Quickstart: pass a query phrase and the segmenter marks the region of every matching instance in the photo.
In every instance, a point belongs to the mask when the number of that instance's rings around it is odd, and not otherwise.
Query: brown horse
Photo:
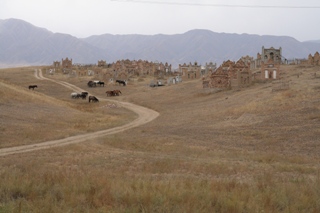
[[[89,98],[89,104],[92,100],[92,102],[99,102],[99,100],[94,96],[89,96],[88,100]]]
[[[114,91],[106,91],[108,97],[109,96],[115,96],[115,95]]]
[[[120,96],[118,95],[122,94],[120,90],[113,90],[113,92],[115,96]]]
[[[96,82],[92,81],[90,81],[86,84],[90,87],[96,87]]]

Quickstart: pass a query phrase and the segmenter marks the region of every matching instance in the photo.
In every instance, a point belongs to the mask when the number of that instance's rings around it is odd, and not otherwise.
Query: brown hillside
[[[42,81],[36,80],[32,73],[34,69],[29,69],[21,71],[18,69],[2,70],[0,84],[0,119],[0,137],[1,139],[0,148],[28,144],[33,144],[44,141],[68,137],[69,136],[76,135],[108,128],[122,124],[128,119],[132,119],[135,115],[123,108],[117,108],[117,112],[108,112],[108,105],[111,103],[104,102],[88,105],[88,100],[75,100],[70,98],[71,90],[60,85],[47,81]],[[38,88],[29,90],[28,85],[37,84]]]
[[[1,104],[0,118],[1,126],[1,146],[4,147],[52,139],[121,125],[136,118],[133,114],[122,108],[102,108],[113,100],[127,101],[153,109],[160,113],[159,117],[149,123],[120,133],[97,138],[78,144],[1,157],[0,166],[0,211],[11,212],[21,210],[21,212],[49,210],[53,212],[247,212],[319,212],[320,162],[320,74],[319,67],[297,66],[282,66],[285,71],[285,80],[289,81],[289,89],[272,92],[273,82],[257,83],[248,88],[237,90],[218,91],[202,89],[201,81],[185,81],[180,84],[153,88],[149,87],[150,79],[146,78],[134,79],[125,87],[110,84],[105,87],[89,88],[85,85],[90,78],[68,78],[62,75],[45,76],[52,79],[68,81],[99,97],[111,100],[94,105],[80,100],[70,100],[69,90],[49,81],[38,81],[41,87],[34,91],[27,90],[25,85],[34,82],[33,69],[21,70],[0,70]],[[122,90],[122,96],[114,97],[106,97],[105,91],[116,88]],[[87,123],[91,118],[96,119],[88,125]],[[43,128],[39,134],[34,129]]]

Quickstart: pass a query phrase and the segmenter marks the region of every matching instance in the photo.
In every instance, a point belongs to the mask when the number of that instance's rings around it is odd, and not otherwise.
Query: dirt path
[[[106,100],[114,102],[121,106],[126,108],[134,112],[138,115],[138,118],[131,122],[125,125],[105,130],[84,134],[73,136],[66,138],[57,140],[53,140],[40,143],[36,144],[27,145],[14,147],[0,149],[0,156],[4,156],[12,154],[27,152],[55,147],[78,143],[104,136],[121,132],[147,123],[153,120],[159,116],[159,113],[153,110],[127,102],[123,102],[102,98],[98,98],[101,100]],[[76,86],[63,81],[54,80],[43,77],[41,70],[35,70],[35,77],[40,80],[48,80],[59,84],[69,88],[74,91],[80,92],[84,90]]]

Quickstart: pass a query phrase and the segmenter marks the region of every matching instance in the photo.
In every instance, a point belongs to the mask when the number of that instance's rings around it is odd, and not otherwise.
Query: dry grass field
[[[119,133],[92,139],[81,143],[0,157],[0,212],[300,212],[320,212],[320,68],[296,65],[282,67],[289,82],[289,90],[272,91],[273,82],[255,83],[250,88],[220,91],[202,88],[201,80],[187,81],[175,85],[152,88],[148,86],[150,79],[141,77],[131,80],[126,87],[108,84],[104,87],[88,88],[86,84],[90,77],[73,78],[60,74],[45,77],[55,80],[66,81],[81,88],[98,97],[134,103],[154,110],[160,113],[159,117],[144,125]],[[71,89],[50,81],[35,79],[33,68],[0,69],[0,148],[37,143],[96,131],[123,125],[135,119],[137,115],[126,108],[114,106],[113,102],[106,100],[95,103],[70,98]],[[116,97],[106,97],[105,90],[120,89],[123,95]],[[31,84],[37,84],[39,88],[33,91],[26,88]]]

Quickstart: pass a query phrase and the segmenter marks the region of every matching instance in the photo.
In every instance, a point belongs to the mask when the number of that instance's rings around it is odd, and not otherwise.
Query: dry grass
[[[115,99],[133,102],[157,110],[161,114],[155,121],[119,134],[111,135],[83,143],[57,148],[3,157],[0,162],[0,212],[320,212],[320,139],[320,110],[319,79],[312,76],[319,68],[313,67],[285,66],[286,75],[290,83],[290,90],[272,92],[271,83],[260,84],[238,91],[207,91],[202,89],[200,81],[184,82],[180,84],[156,88],[147,87],[151,79],[140,78],[130,82],[125,88],[110,84],[104,88],[87,88],[86,83],[90,78],[68,78],[63,75],[55,75],[50,77],[66,81],[88,90],[99,97],[105,97],[105,90],[120,88],[123,94]],[[120,125],[135,117],[124,109],[106,109],[102,107],[105,103],[94,105],[69,99],[70,91],[48,82],[36,82],[31,69],[0,70],[1,103],[1,129],[1,146],[12,146],[16,144],[35,143],[41,141]],[[27,91],[24,86],[33,82],[42,86],[35,92]],[[86,119],[98,116],[102,119],[89,126],[82,124]],[[35,134],[34,125],[43,126],[56,132],[46,131]],[[11,130],[10,138],[6,135]]]
[[[0,137],[1,139],[0,148],[25,144],[37,143],[48,140],[64,138],[70,136],[105,129],[123,124],[134,118],[134,114],[123,108],[113,108],[107,107],[112,103],[102,102],[95,104],[89,104],[87,100],[75,100],[70,98],[71,91],[57,84],[46,81],[35,82],[33,74],[29,70],[23,71],[14,69],[12,70],[4,70],[1,77],[6,80],[0,80],[0,118],[1,116],[0,125]],[[29,84],[37,84],[39,87],[32,91],[27,89]],[[21,74],[19,78],[16,77],[16,72]],[[31,74],[33,82],[28,80]]]

